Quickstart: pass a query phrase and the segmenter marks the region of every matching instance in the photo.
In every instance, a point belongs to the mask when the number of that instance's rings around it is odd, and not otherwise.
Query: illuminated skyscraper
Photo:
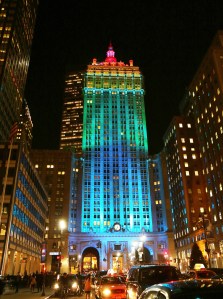
[[[79,72],[73,72],[68,74],[65,81],[65,88],[63,110],[62,121],[60,141],[60,149],[72,149],[76,156],[80,156],[82,152],[82,143],[83,121],[83,98],[82,94],[83,88],[83,73]]]
[[[164,160],[161,156],[149,157],[145,114],[143,77],[139,67],[133,65],[133,59],[127,64],[121,61],[117,61],[111,43],[104,62],[98,62],[95,58],[84,72],[74,72],[69,74],[66,79],[60,143],[60,149],[71,149],[75,154],[75,160],[72,195],[69,218],[69,231],[67,243],[70,244],[68,252],[69,258],[69,265],[62,262],[62,268],[68,267],[77,271],[112,269],[117,272],[126,269],[132,264],[140,262],[165,262],[168,255],[174,257],[170,214],[165,210],[170,206],[166,203],[169,199],[166,195],[167,190],[163,191],[165,172],[160,170]]]
[[[76,260],[80,271],[87,271],[91,269],[112,269],[117,272],[125,270],[132,264],[140,262],[165,262],[168,256],[175,257],[172,241],[171,220],[168,213],[168,220],[164,219],[167,215],[165,210],[167,206],[163,201],[168,200],[163,193],[157,190],[164,186],[163,179],[164,173],[155,176],[154,170],[159,171],[162,162],[160,157],[154,158],[148,157],[148,148],[144,99],[143,77],[139,67],[133,65],[133,59],[127,64],[117,61],[111,43],[105,61],[99,63],[95,58],[85,72],[83,92],[83,127],[82,150],[82,179],[80,183],[82,187],[81,202],[78,197],[77,214],[76,223],[82,223],[74,232],[69,234],[69,244],[75,244],[75,251],[69,252],[71,260]],[[148,172],[152,173],[151,180]]]
[[[20,0],[6,0],[4,1],[0,1],[0,78],[0,141],[8,140],[10,130],[14,122],[18,120],[21,111],[27,74],[29,65],[30,55],[37,10],[38,0],[32,0],[28,1]]]
[[[85,79],[84,94],[83,147],[84,168],[83,173],[82,212],[82,231],[87,232],[91,230],[98,232],[105,232],[111,229],[138,232],[142,230],[150,233],[153,229],[148,178],[148,149],[144,100],[143,77],[138,67],[133,65],[132,59],[128,65],[122,62],[117,62],[112,45],[110,45],[104,62],[98,63],[94,58],[92,65],[88,65]]]

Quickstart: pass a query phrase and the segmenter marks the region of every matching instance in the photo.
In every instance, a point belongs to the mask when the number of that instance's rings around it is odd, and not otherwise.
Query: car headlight
[[[104,289],[102,293],[103,293],[104,296],[110,296],[111,294],[111,290],[107,288],[108,289]]]
[[[133,299],[137,298],[136,289],[132,288],[131,288],[127,290],[129,291],[128,292],[129,298],[133,298],[131,299],[135,298]]]
[[[72,284],[72,288],[77,288],[78,286],[77,282],[75,282]]]
[[[54,289],[59,289],[59,283],[55,283],[54,285]]]

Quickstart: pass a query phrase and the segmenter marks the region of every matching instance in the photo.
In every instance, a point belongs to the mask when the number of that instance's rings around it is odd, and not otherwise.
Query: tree
[[[197,264],[203,264],[206,268],[207,264],[206,261],[197,243],[194,243],[192,247],[192,249],[190,259],[190,268],[193,269],[195,265],[195,264],[199,263]]]

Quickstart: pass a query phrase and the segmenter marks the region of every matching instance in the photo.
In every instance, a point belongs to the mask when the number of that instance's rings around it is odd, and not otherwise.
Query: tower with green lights
[[[95,59],[88,67],[85,75],[83,92],[84,96],[83,139],[83,174],[81,232],[102,232],[119,231],[137,233],[142,231],[149,232],[153,231],[148,175],[148,148],[144,99],[143,76],[138,67],[133,65],[133,59],[127,65],[123,61],[118,62],[115,56],[112,45],[110,43],[105,61],[99,62]]]

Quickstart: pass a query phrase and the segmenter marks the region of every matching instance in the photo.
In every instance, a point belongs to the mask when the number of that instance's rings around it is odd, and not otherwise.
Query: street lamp
[[[201,209],[199,216],[199,221],[200,219],[202,221],[202,225],[204,232],[205,249],[205,250],[207,254],[207,264],[209,269],[210,267],[210,260],[209,258],[210,250],[208,246],[208,242],[207,238],[206,229],[205,220],[208,220],[209,222],[209,219],[207,219],[207,214],[204,209]]]
[[[62,237],[63,231],[66,227],[66,223],[65,220],[61,219],[59,222],[59,227],[61,232],[60,235],[60,240],[59,255],[59,268],[58,266],[59,270],[59,275],[60,273],[61,267],[62,261],[61,263],[62,257]]]

